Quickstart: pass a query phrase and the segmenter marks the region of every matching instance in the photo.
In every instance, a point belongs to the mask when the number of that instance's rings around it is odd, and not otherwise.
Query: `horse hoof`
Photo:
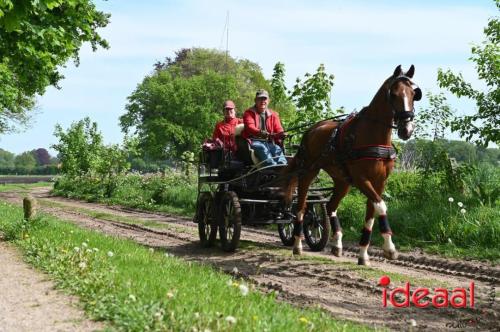
[[[393,260],[397,259],[398,255],[398,252],[396,251],[384,251],[384,253],[383,254],[386,259]]]
[[[339,257],[341,257],[343,253],[343,252],[342,248],[334,247],[331,248],[331,252],[334,256]]]
[[[360,257],[358,259],[358,265],[370,266],[371,265],[369,259],[365,259]]]
[[[300,248],[294,247],[293,250],[293,255],[297,255],[298,256],[302,255],[302,248]]]

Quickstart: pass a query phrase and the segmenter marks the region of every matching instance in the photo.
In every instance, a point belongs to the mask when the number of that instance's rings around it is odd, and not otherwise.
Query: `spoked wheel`
[[[312,251],[320,251],[324,249],[328,241],[331,228],[326,208],[326,204],[322,203],[312,203],[308,205],[307,210],[304,216],[304,224],[303,228],[304,232],[305,240],[308,245]]]
[[[279,236],[282,242],[285,246],[291,246],[294,244],[293,227],[293,221],[292,223],[280,224],[278,224],[278,230]]]
[[[197,207],[197,219],[200,242],[202,246],[207,247],[213,246],[216,240],[217,234],[217,224],[214,217],[214,206],[215,202],[213,196],[209,193],[201,193],[198,200]]]
[[[223,250],[229,252],[235,251],[239,243],[241,228],[241,208],[236,192],[230,191],[223,194],[221,201],[221,205],[219,220],[219,229],[221,244]]]

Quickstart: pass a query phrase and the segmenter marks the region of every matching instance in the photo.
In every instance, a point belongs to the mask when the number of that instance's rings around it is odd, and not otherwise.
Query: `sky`
[[[416,68],[414,80],[425,92],[440,93],[436,80],[438,67],[460,73],[477,88],[481,88],[481,82],[477,80],[474,63],[469,60],[472,43],[480,43],[484,37],[483,31],[488,19],[499,14],[493,0],[359,1],[322,1],[300,0],[274,1],[174,0],[168,1],[94,0],[97,9],[111,14],[111,24],[98,31],[110,44],[110,49],[93,52],[88,45],[81,49],[79,67],[70,61],[63,70],[65,79],[60,82],[61,90],[49,87],[44,95],[38,98],[37,110],[30,128],[18,133],[0,135],[0,148],[16,153],[44,147],[53,155],[57,154],[49,147],[58,141],[53,135],[56,123],[65,128],[87,116],[97,123],[106,144],[121,143],[123,136],[119,124],[119,117],[125,113],[127,98],[144,78],[152,72],[153,64],[173,55],[182,48],[199,47],[225,50],[227,45],[231,57],[248,59],[260,65],[266,78],[270,79],[274,65],[278,62],[285,63],[287,87],[291,88],[296,78],[315,71],[322,62],[327,72],[335,75],[332,97],[332,107],[345,107],[346,111],[358,110],[368,104],[384,80],[392,74],[396,66],[401,64],[406,71],[413,63]],[[447,95],[449,103],[458,114],[471,114],[474,110],[474,103]],[[415,110],[428,106],[425,96]]]

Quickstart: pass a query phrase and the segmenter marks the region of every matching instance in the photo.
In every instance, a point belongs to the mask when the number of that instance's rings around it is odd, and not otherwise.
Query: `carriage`
[[[239,244],[242,226],[263,226],[276,225],[280,239],[285,246],[292,246],[294,242],[293,232],[293,221],[295,217],[296,205],[296,198],[292,200],[291,206],[285,207],[280,186],[280,175],[283,169],[284,165],[261,167],[255,158],[247,142],[239,136],[237,127],[236,142],[238,146],[237,153],[221,149],[201,150],[198,169],[198,194],[196,212],[194,222],[198,224],[199,236],[201,244],[206,247],[214,245],[219,232],[221,246],[224,251],[231,252],[236,250]],[[304,239],[312,251],[322,251],[328,242],[330,230],[330,225],[326,210],[326,201],[321,188],[311,188],[308,193],[307,199],[308,207],[304,217]]]

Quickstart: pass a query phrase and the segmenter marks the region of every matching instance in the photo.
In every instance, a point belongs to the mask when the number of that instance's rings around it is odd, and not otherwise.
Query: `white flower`
[[[224,319],[230,324],[235,324],[236,322],[237,321],[235,317],[231,316],[228,316]]]
[[[154,252],[154,248],[149,248],[149,252],[152,253]]]
[[[131,294],[129,294],[129,299],[133,302],[137,301],[136,300],[136,299],[135,295]]]
[[[449,197],[448,200],[450,203],[454,202],[454,201],[453,197]]]
[[[451,238],[448,238],[448,242],[449,244],[453,244],[453,242]]]
[[[108,257],[113,257],[114,255],[115,254],[111,251],[108,251],[107,254]]]
[[[463,203],[462,202],[458,202],[457,204],[461,209],[463,207]]]
[[[239,268],[235,267],[232,269],[232,273],[234,274],[238,274],[238,269]]]
[[[418,326],[417,325],[416,320],[414,319],[410,319],[410,321],[409,321],[411,326],[414,327]]]
[[[94,253],[95,252],[98,252],[100,250],[97,248],[93,248]]]
[[[81,248],[87,248],[88,246],[86,242],[83,242],[81,246],[83,247]]]
[[[80,262],[78,266],[79,266],[79,268],[83,270],[84,269],[88,266],[87,265],[85,262]]]
[[[74,247],[74,251],[77,252],[81,251],[80,250],[80,248],[78,247]]]
[[[247,286],[243,284],[242,283],[239,287],[239,289],[242,295],[244,296],[248,295],[249,290]]]
[[[227,286],[232,286],[233,284],[233,283],[231,279],[230,278],[227,282]]]
[[[195,318],[198,319],[200,318],[200,316],[199,312],[195,312],[194,315]]]
[[[86,249],[86,253],[90,254],[90,253],[94,252],[90,249]]]
[[[466,209],[463,209],[463,208],[459,211],[463,214],[467,213],[466,212]]]
[[[170,292],[167,292],[166,297],[170,299],[174,297],[174,293],[172,291],[168,291]]]

